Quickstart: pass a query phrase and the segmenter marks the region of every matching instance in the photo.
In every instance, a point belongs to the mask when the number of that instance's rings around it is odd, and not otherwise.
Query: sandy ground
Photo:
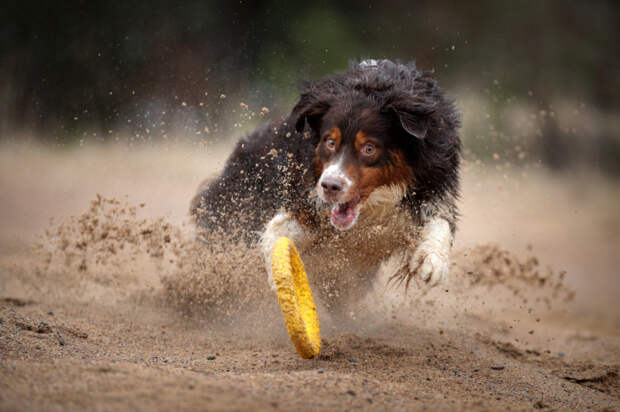
[[[545,409],[576,410],[620,410],[620,283],[617,269],[620,263],[620,184],[582,171],[556,176],[535,168],[507,170],[500,163],[465,167],[461,222],[453,255],[452,277],[448,285],[425,294],[415,290],[407,294],[378,282],[370,295],[351,304],[348,316],[336,318],[319,308],[324,346],[317,360],[299,359],[286,333],[275,297],[261,290],[266,287],[260,265],[235,266],[212,256],[192,260],[192,229],[187,216],[188,203],[200,181],[218,170],[225,160],[225,149],[176,145],[141,148],[88,146],[56,150],[35,145],[5,145],[0,150],[0,410],[188,410],[297,409],[516,410]],[[215,270],[226,283],[209,284]]]

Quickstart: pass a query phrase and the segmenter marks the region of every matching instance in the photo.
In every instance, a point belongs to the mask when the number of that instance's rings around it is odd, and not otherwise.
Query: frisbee
[[[302,358],[307,359],[315,357],[320,352],[320,331],[317,310],[304,268],[303,263],[291,239],[284,237],[280,237],[276,241],[272,251],[272,264],[273,276],[280,306],[289,335],[298,353]]]

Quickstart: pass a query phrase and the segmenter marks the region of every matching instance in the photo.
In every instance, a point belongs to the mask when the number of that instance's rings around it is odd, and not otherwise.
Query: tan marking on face
[[[382,151],[381,146],[378,141],[371,136],[362,131],[358,131],[355,136],[354,147],[358,155],[361,156],[362,161],[368,163],[372,163],[381,157]]]
[[[391,177],[391,181],[398,184],[403,183],[408,186],[413,185],[415,179],[414,172],[411,166],[407,163],[405,155],[401,150],[397,149],[389,152],[391,163],[388,169]]]
[[[338,161],[338,156],[334,156],[340,147],[342,140],[342,134],[339,128],[335,126],[323,134],[320,141],[315,149],[315,156],[313,160],[314,170],[317,177],[321,175],[326,168]],[[328,148],[327,143],[328,139],[334,139],[334,145],[332,149]],[[321,158],[321,154],[325,156],[332,157],[325,163]]]
[[[343,203],[359,196],[360,202],[364,202],[375,189],[382,187],[407,187],[412,185],[414,181],[413,169],[408,165],[404,153],[399,149],[392,150],[388,153],[390,160],[387,164],[376,167],[370,167],[360,160],[361,153],[367,143],[375,144],[376,149],[375,160],[381,155],[381,150],[376,139],[361,130],[356,133],[353,144],[358,161],[337,152],[326,162],[322,161],[318,155],[320,150],[326,150],[320,147],[323,142],[317,147],[317,155],[313,161],[315,175],[319,180],[317,184],[317,191],[321,194],[320,183],[326,174],[332,177],[339,178],[346,182],[344,189],[338,202]],[[326,137],[334,139],[339,149],[342,137],[339,127],[334,127],[324,134],[323,141]]]
[[[329,138],[333,139],[335,142],[335,151],[336,149],[337,151],[340,146],[342,139],[342,134],[340,129],[337,126],[332,128],[324,135]]]
[[[359,152],[366,143],[374,141],[366,134],[366,133],[361,130],[357,132],[355,136],[354,147],[357,152]]]
[[[328,155],[337,152],[342,141],[342,134],[339,128],[335,126],[323,134],[315,149],[315,156],[312,162],[313,164],[313,169],[314,173],[317,178],[322,174],[324,170],[336,161],[338,160],[334,157],[327,162],[323,162],[320,155]],[[332,149],[328,149],[326,142],[328,138],[334,140],[334,146]]]
[[[382,186],[404,185],[406,187],[412,185],[414,180],[414,176],[412,168],[407,163],[404,154],[399,150],[394,150],[389,153],[391,160],[390,164],[379,167],[360,167],[358,186],[361,199],[365,200],[374,190]]]

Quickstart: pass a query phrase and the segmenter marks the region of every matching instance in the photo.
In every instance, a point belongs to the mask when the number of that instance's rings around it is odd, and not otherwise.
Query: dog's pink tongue
[[[349,202],[346,203],[334,205],[331,211],[331,223],[335,226],[342,229],[348,229],[354,222],[357,216],[357,208]]]

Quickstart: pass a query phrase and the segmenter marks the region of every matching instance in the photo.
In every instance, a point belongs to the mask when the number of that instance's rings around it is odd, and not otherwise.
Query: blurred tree
[[[512,1],[480,0],[473,3],[442,0],[396,1],[287,2],[282,0],[244,0],[233,2],[212,0],[173,2],[161,0],[116,2],[72,0],[61,2],[8,0],[0,17],[0,45],[3,54],[0,69],[0,133],[3,138],[26,132],[46,139],[75,139],[87,131],[125,133],[154,138],[174,129],[186,132],[221,129],[241,100],[256,108],[267,105],[284,114],[293,102],[299,79],[315,78],[345,68],[349,61],[366,57],[416,60],[421,68],[434,69],[444,87],[483,94],[499,109],[511,96],[524,97],[533,90],[533,110],[547,110],[556,99],[585,101],[606,113],[617,113],[620,101],[620,56],[614,44],[620,33],[620,5],[615,1]],[[545,134],[550,141],[540,146],[543,151],[566,143],[562,130],[547,124]],[[616,150],[615,128],[604,128],[605,153]]]

